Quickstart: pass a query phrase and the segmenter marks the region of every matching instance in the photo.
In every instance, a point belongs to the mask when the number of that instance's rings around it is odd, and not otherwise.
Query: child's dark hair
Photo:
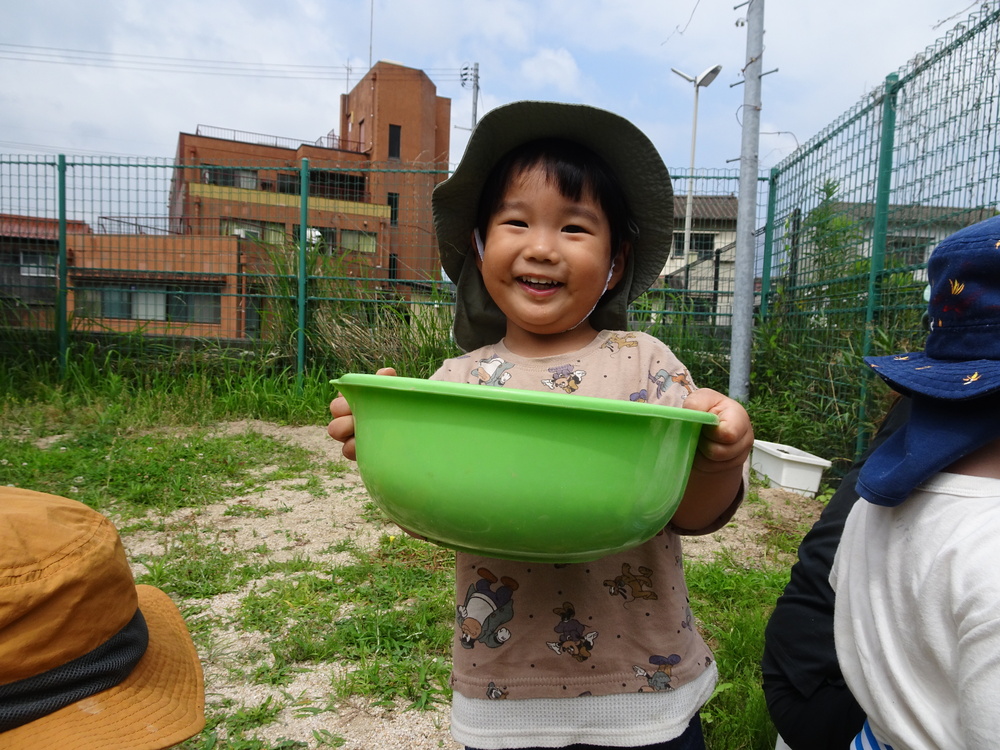
[[[572,141],[556,138],[546,138],[527,142],[511,150],[500,159],[486,179],[480,196],[475,225],[485,242],[489,221],[498,208],[512,181],[525,172],[539,166],[564,197],[576,201],[591,193],[596,199],[609,221],[612,258],[618,255],[624,241],[631,239],[630,220],[623,190],[612,170],[596,153]]]

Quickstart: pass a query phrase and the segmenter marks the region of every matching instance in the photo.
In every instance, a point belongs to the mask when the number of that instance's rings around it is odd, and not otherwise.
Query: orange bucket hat
[[[107,518],[79,502],[47,494],[14,488],[0,488],[0,746],[7,750],[65,749],[70,750],[159,750],[182,742],[204,728],[204,685],[200,661],[179,610],[165,593],[153,586],[135,585],[117,529]]]

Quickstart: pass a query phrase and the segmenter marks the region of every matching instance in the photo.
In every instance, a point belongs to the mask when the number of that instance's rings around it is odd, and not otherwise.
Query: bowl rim
[[[610,399],[555,392],[535,391],[502,387],[486,387],[477,384],[448,382],[398,376],[390,376],[361,373],[348,373],[330,381],[350,402],[350,397],[341,387],[410,392],[434,396],[441,396],[503,402],[545,408],[579,410],[670,419],[698,423],[704,425],[719,425],[719,419],[717,415],[692,409],[618,399]]]

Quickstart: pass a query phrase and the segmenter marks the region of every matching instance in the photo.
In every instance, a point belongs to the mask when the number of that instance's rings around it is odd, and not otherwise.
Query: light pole
[[[670,68],[673,72],[694,85],[693,121],[692,128],[691,141],[690,164],[686,202],[684,240],[685,290],[689,285],[689,276],[693,203],[693,193],[698,107],[699,88],[709,86],[721,71],[722,65],[716,65],[706,70],[696,77],[691,76],[674,68]]]

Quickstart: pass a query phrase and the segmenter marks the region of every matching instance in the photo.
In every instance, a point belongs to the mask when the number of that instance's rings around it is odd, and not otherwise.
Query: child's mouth
[[[553,290],[558,287],[562,286],[561,282],[546,278],[527,276],[518,277],[518,282],[524,286],[537,291],[546,291]]]

